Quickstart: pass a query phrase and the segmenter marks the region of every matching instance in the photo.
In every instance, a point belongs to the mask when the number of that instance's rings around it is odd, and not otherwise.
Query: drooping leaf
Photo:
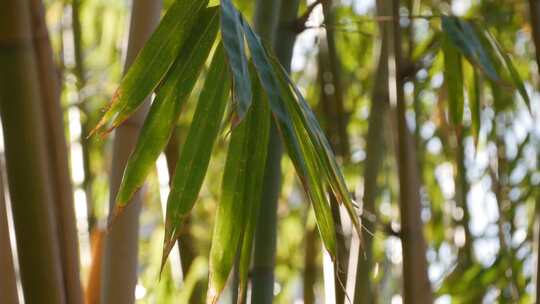
[[[221,198],[217,208],[210,252],[209,263],[209,283],[207,299],[207,303],[216,303],[225,286],[239,249],[248,215],[248,205],[245,199],[246,183],[248,156],[250,152],[248,149],[248,118],[241,121],[237,127],[232,130],[224,172],[222,182],[222,187]],[[250,116],[249,111],[246,116]]]
[[[487,52],[484,48],[478,37],[473,25],[466,21],[456,17],[446,16],[442,16],[442,28],[449,39],[462,54],[474,65],[478,67],[494,82],[501,82],[501,78]]]
[[[245,199],[247,203],[249,212],[241,246],[239,265],[239,303],[244,303],[247,286],[253,240],[262,198],[262,192],[267,153],[271,117],[267,98],[262,91],[261,85],[257,78],[255,70],[251,69],[253,93],[253,101],[251,115],[247,118],[248,124],[248,151],[250,151],[246,169],[249,168],[247,171],[245,191]]]
[[[472,133],[474,140],[475,148],[478,144],[479,135],[481,124],[481,84],[479,76],[475,69],[471,69],[470,78],[469,82],[468,95],[469,105],[471,113],[471,125]]]
[[[282,70],[276,71],[278,64],[276,59],[271,57],[259,38],[245,22],[244,28],[253,61],[262,84],[269,98],[270,107],[275,117],[290,157],[308,197],[314,208],[319,230],[326,248],[331,255],[335,256],[336,250],[335,229],[328,200],[324,193],[325,179],[321,179],[321,163],[316,154],[315,149],[298,116],[292,108],[296,102],[294,95],[287,83],[282,81],[277,76]],[[272,60],[275,60],[276,66]]]
[[[180,50],[191,32],[198,20],[199,13],[206,7],[208,0],[176,0],[169,9],[156,29],[138,55],[120,84],[109,107],[93,131],[103,133],[118,126],[134,112],[161,82],[175,61]]]
[[[464,103],[463,88],[463,75],[461,55],[446,36],[443,42],[444,66],[444,78],[446,85],[448,97],[448,104],[449,116],[451,123],[455,126],[459,126],[462,124]]]
[[[512,81],[526,104],[527,108],[531,111],[530,100],[523,81],[520,75],[515,67],[509,54],[504,50],[500,44],[490,32],[485,28],[483,32],[486,37],[486,40],[488,40],[501,58],[504,65],[509,74]]]
[[[198,19],[200,25],[192,32],[174,65],[168,73],[157,94],[142,128],[136,147],[127,163],[123,178],[117,195],[115,217],[127,205],[133,195],[143,183],[159,155],[166,145],[185,101],[191,92],[216,38],[219,22],[218,8],[209,8],[204,10]]]
[[[228,98],[230,85],[230,79],[225,60],[225,55],[221,43],[216,50],[203,88],[199,98],[198,104],[185,142],[182,148],[171,185],[171,190],[167,202],[167,207],[165,229],[164,248],[162,260],[162,267],[176,241],[185,218],[192,208],[197,198],[207,170],[213,146],[216,140]]]
[[[250,106],[252,98],[250,79],[248,68],[248,62],[245,51],[244,35],[242,29],[243,20],[241,15],[233,5],[230,0],[221,0],[221,30],[223,42],[226,51],[229,64],[233,77],[233,99],[235,103],[236,113],[240,120],[245,116]]]

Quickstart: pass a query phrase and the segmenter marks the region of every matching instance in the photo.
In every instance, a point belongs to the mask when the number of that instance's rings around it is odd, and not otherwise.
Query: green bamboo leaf
[[[469,104],[471,113],[471,123],[472,133],[474,140],[475,148],[478,144],[479,135],[481,124],[481,85],[480,78],[476,70],[472,69],[471,78],[468,93]]]
[[[253,100],[252,111],[248,120],[248,150],[250,153],[246,168],[248,168],[245,187],[246,191],[245,199],[248,205],[249,214],[246,225],[243,238],[240,256],[239,269],[240,288],[239,295],[239,303],[244,303],[246,299],[244,297],[247,286],[253,240],[262,197],[262,192],[268,145],[270,126],[270,112],[267,97],[262,91],[261,85],[256,75],[254,68],[252,68],[252,74]]]
[[[219,24],[218,8],[209,8],[204,10],[198,19],[200,26],[192,32],[174,65],[167,75],[157,94],[142,128],[136,147],[128,161],[116,200],[116,208],[113,216],[113,220],[129,202],[133,195],[143,183],[159,155],[166,145],[177,120],[183,105],[189,96],[212,47],[216,38]]]
[[[236,113],[241,121],[250,107],[252,97],[250,78],[248,68],[248,63],[245,51],[244,35],[242,29],[243,20],[241,15],[233,5],[230,0],[221,0],[221,30],[223,42],[226,51],[229,64],[233,77],[233,97],[235,104]]]
[[[478,34],[475,30],[473,25],[467,21],[454,17],[446,16],[442,16],[442,28],[448,38],[461,53],[474,65],[478,67],[494,82],[501,82],[501,78],[498,73],[487,52],[480,41]]]
[[[215,302],[223,289],[232,267],[238,251],[241,253],[240,272],[241,286],[246,286],[251,254],[251,248],[261,199],[270,126],[270,113],[267,102],[252,68],[253,104],[245,118],[238,127],[233,130],[223,179],[222,198],[217,212],[216,221],[210,256],[210,275],[209,300]],[[241,287],[241,295],[245,294]]]
[[[209,269],[209,285],[207,299],[207,303],[216,303],[225,286],[239,249],[244,230],[247,215],[249,214],[247,203],[245,199],[247,168],[248,158],[250,151],[248,151],[248,124],[247,119],[243,119],[232,131],[222,183],[222,193],[220,201],[217,208],[210,252]]]
[[[184,220],[192,208],[196,200],[203,182],[209,163],[213,146],[219,133],[220,123],[223,117],[229,93],[230,79],[225,60],[225,56],[222,44],[220,44],[214,55],[204,86],[202,90],[189,132],[180,154],[172,181],[171,191],[168,197],[165,228],[164,247],[162,261],[162,268],[179,234]]]
[[[486,38],[486,40],[490,42],[496,52],[502,60],[509,74],[512,81],[516,87],[519,93],[522,97],[530,113],[531,112],[530,99],[527,92],[523,81],[520,75],[515,67],[509,54],[504,50],[500,44],[495,38],[491,32],[489,32],[487,28],[484,28],[483,32]]]
[[[157,28],[138,55],[120,84],[108,109],[92,132],[99,132],[103,134],[109,130],[116,127],[136,111],[136,110],[158,85],[162,80],[175,61],[179,51],[188,37],[198,20],[199,13],[207,6],[208,0],[176,0],[168,10]]]
[[[308,197],[314,208],[320,233],[326,248],[333,257],[336,251],[335,238],[335,229],[328,200],[325,194],[326,180],[321,159],[321,155],[327,156],[318,149],[312,135],[306,130],[304,113],[296,111],[298,104],[286,78],[286,74],[281,68],[276,58],[270,55],[260,39],[245,22],[244,29],[253,59],[263,86],[269,97],[270,107],[275,116],[289,154]],[[308,127],[307,129],[313,131]]]
[[[448,107],[450,120],[454,126],[459,126],[462,124],[464,103],[463,88],[463,73],[461,56],[459,52],[449,40],[448,37],[444,37],[442,46],[444,57],[444,77],[446,85],[448,97]]]

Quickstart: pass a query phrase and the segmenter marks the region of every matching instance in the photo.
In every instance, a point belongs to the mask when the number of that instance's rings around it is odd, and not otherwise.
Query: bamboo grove
[[[115,0],[3,0],[0,4],[0,118],[2,122],[0,176],[0,303],[512,303],[538,303],[540,299],[539,267],[540,250],[540,8],[537,0],[521,1],[405,0],[342,1],[336,0]]]

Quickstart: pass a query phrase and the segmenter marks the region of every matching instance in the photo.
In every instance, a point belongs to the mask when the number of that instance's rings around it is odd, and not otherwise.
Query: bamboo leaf
[[[252,72],[253,102],[251,114],[248,118],[248,151],[250,151],[246,168],[247,171],[245,191],[245,199],[248,205],[249,212],[241,246],[239,269],[239,303],[244,303],[248,279],[248,275],[251,259],[251,254],[254,235],[262,197],[262,190],[266,161],[270,127],[270,112],[267,98],[262,91],[261,85],[257,78],[254,68],[251,68]]]
[[[352,216],[352,220],[360,233],[360,224],[355,212],[349,195],[328,143],[312,112],[298,90],[292,84],[286,73],[253,31],[248,26],[244,26],[249,47],[263,85],[269,96],[270,106],[274,114],[287,148],[288,153],[291,158],[309,199],[313,204],[320,233],[327,249],[335,257],[335,231],[328,200],[325,194],[325,187],[328,182],[338,198],[344,203]]]
[[[229,92],[230,80],[225,61],[225,55],[221,43],[215,53],[203,88],[201,93],[191,126],[177,163],[170,193],[168,198],[165,228],[164,248],[162,262],[162,268],[179,234],[184,219],[191,210],[197,198],[207,170],[213,146],[219,132],[220,123],[224,114]]]
[[[168,74],[157,94],[142,128],[136,147],[128,161],[116,200],[116,207],[113,218],[117,216],[128,203],[133,195],[143,183],[159,155],[166,145],[185,101],[190,94],[217,36],[219,16],[217,8],[209,8],[204,10],[198,21],[202,25],[193,31],[187,41],[186,46],[181,52],[173,67]]]
[[[468,92],[469,103],[471,114],[471,121],[472,133],[474,140],[475,148],[478,144],[479,135],[481,124],[481,85],[480,78],[477,72],[473,68],[472,70],[470,84]]]
[[[92,132],[99,132],[103,134],[119,125],[135,111],[159,84],[173,64],[185,42],[192,30],[198,20],[199,13],[206,7],[208,0],[176,0],[169,9],[155,31],[140,52],[120,84],[108,109]]]
[[[468,22],[455,17],[446,16],[442,16],[442,28],[449,39],[460,52],[474,65],[478,67],[494,82],[501,82],[501,79],[491,60],[479,39],[473,25]]]
[[[463,116],[464,99],[463,92],[463,75],[461,55],[455,47],[454,47],[446,36],[443,42],[444,66],[444,75],[448,96],[448,105],[450,120],[454,126],[459,126],[462,124]]]
[[[236,112],[240,120],[245,116],[250,106],[252,98],[250,79],[248,68],[248,63],[245,51],[244,36],[242,29],[243,20],[241,15],[233,5],[230,0],[221,0],[221,30],[223,42],[226,51],[229,64],[233,77],[233,97],[235,104]]]
[[[216,303],[225,286],[235,259],[237,255],[244,230],[246,218],[249,213],[247,210],[248,205],[245,200],[246,182],[246,165],[248,162],[248,132],[247,119],[243,119],[232,131],[222,182],[222,192],[220,202],[217,207],[214,229],[210,251],[209,272],[209,286],[207,300],[208,303]]]
[[[517,70],[514,65],[510,56],[502,47],[492,34],[485,28],[483,32],[486,38],[485,39],[490,42],[494,49],[501,59],[509,74],[512,81],[516,87],[519,93],[522,97],[529,111],[531,111],[530,100],[523,81]]]

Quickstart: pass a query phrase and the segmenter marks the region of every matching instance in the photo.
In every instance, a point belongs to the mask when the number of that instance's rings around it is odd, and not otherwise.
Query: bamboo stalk
[[[14,267],[9,228],[6,209],[7,207],[5,199],[4,191],[3,172],[0,172],[0,249],[0,273],[3,275],[0,275],[0,298],[7,303],[18,304],[19,302],[17,290],[17,280]]]
[[[274,284],[274,274],[276,247],[277,231],[277,208],[279,196],[281,188],[281,166],[282,146],[277,129],[273,121],[271,125],[261,200],[260,209],[256,227],[253,247],[252,276],[252,290],[251,303],[272,303]],[[254,30],[265,40],[273,44],[276,31],[279,14],[279,7],[282,0],[258,0],[256,4],[254,20]]]
[[[326,27],[325,28],[326,37],[322,42],[327,53],[327,69],[323,72],[329,76],[322,77],[325,82],[325,86],[322,91],[327,97],[331,101],[328,105],[329,113],[330,114],[328,127],[332,132],[328,133],[337,156],[341,157],[345,160],[350,159],[350,146],[347,131],[347,114],[344,107],[344,91],[341,79],[341,65],[337,50],[335,34],[335,17],[333,5],[334,0],[325,0],[320,3],[322,3],[324,18]],[[329,90],[325,89],[330,86],[334,89]],[[342,301],[338,299],[340,304]]]
[[[53,59],[53,54],[45,21],[45,12],[41,0],[31,0],[31,15],[34,40],[34,46],[41,92],[41,100],[43,104],[44,128],[46,134],[48,163],[51,165],[48,171],[52,189],[60,249],[60,255],[63,271],[63,278],[66,289],[66,302],[71,303],[82,303],[82,289],[79,270],[79,262],[78,241],[72,188],[68,162],[68,156],[64,128],[63,112],[60,101],[60,88],[59,79]]]
[[[129,208],[126,209],[123,215],[119,217],[106,237],[104,251],[102,271],[101,303],[134,303],[134,293],[137,280],[137,267],[138,247],[139,217],[142,201],[142,191],[138,191],[135,195]],[[148,100],[136,114],[132,116],[114,132],[113,154],[110,183],[110,211],[114,210],[115,199],[122,177],[124,169],[130,154],[136,144],[139,132],[148,109]],[[125,67],[126,71],[137,54],[158,24],[162,6],[162,2],[158,0],[135,0],[132,7],[128,46]]]
[[[21,275],[21,279],[26,303],[66,303],[66,292],[62,272],[62,268],[52,194],[52,188],[48,174],[48,159],[46,152],[42,102],[40,95],[39,78],[32,37],[29,0],[3,1],[0,8],[0,71],[0,111],[4,132],[4,139],[6,150],[6,163]]]
[[[363,180],[364,184],[363,203],[362,207],[363,213],[368,217],[376,213],[375,203],[378,185],[377,180],[384,155],[384,120],[389,107],[388,82],[388,56],[390,25],[387,21],[379,23],[380,42],[377,69],[375,77],[375,82],[372,93],[367,135],[366,154],[364,174]],[[372,257],[373,255],[372,250],[373,242],[371,233],[375,233],[375,222],[367,220],[362,222],[365,229],[362,235],[362,242],[360,251],[357,257],[357,264],[354,299],[354,303],[363,304],[374,303],[374,296],[373,287],[371,283],[371,272],[373,265]],[[391,7],[387,1],[377,1],[377,9],[378,15],[382,16],[389,15]]]
[[[277,231],[277,212],[278,200],[281,187],[281,170],[282,144],[275,124],[272,122],[270,132],[267,158],[263,185],[261,206],[255,234],[252,273],[252,303],[272,303],[274,286],[274,273]],[[263,38],[273,43],[275,52],[282,65],[289,71],[292,54],[292,50],[297,35],[292,30],[292,24],[296,17],[299,5],[299,0],[282,1],[278,0],[258,0],[256,4],[255,22],[254,26],[256,31],[261,34]]]
[[[426,256],[426,244],[423,234],[423,225],[420,215],[421,209],[420,192],[420,182],[415,149],[406,119],[406,105],[403,86],[404,82],[401,71],[403,66],[401,30],[399,14],[399,0],[394,0],[392,9],[393,21],[393,48],[389,54],[391,67],[390,74],[391,79],[389,94],[391,103],[395,106],[397,118],[396,146],[400,194],[401,240],[403,250],[403,304],[409,304],[416,303],[421,304],[433,302],[430,282],[428,276]]]

